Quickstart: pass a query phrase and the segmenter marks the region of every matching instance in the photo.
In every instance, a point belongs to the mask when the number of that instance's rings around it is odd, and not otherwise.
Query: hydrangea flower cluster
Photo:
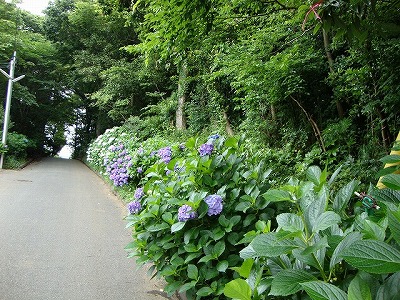
[[[127,207],[130,214],[135,214],[139,213],[142,207],[140,202],[136,200],[133,201],[129,203],[128,203]]]
[[[142,187],[138,188],[137,188],[134,194],[134,198],[137,200],[141,199],[144,195],[144,192]]]
[[[215,215],[219,215],[222,211],[223,208],[222,197],[216,194],[212,194],[214,195],[210,195],[204,198],[204,200],[208,206],[209,207],[208,210],[207,214],[210,216]]]
[[[183,222],[187,221],[188,220],[193,219],[197,217],[197,213],[195,212],[191,206],[187,205],[182,205],[178,210],[178,221]]]
[[[184,172],[186,168],[184,167],[186,166],[182,166],[182,168],[177,162],[174,167],[174,171],[177,173]]]
[[[211,155],[212,151],[213,153],[214,148],[213,144],[205,143],[206,144],[202,144],[198,150],[199,153],[202,157],[207,155]]]
[[[210,136],[209,135],[209,139],[216,140],[220,138],[220,135],[219,134],[215,134]]]
[[[163,162],[167,164],[171,161],[172,157],[172,151],[171,147],[167,146],[167,147],[162,148],[158,150],[157,155],[160,157]]]
[[[112,180],[115,186],[122,186],[128,183],[129,177],[128,172],[128,168],[133,164],[131,156],[129,156],[123,144],[121,144],[118,146],[111,145],[108,149],[118,155],[111,160],[108,158],[104,158],[104,163],[106,167],[107,174],[109,175],[110,180]]]

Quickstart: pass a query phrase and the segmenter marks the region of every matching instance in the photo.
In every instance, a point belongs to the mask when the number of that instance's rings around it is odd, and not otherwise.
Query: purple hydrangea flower
[[[107,173],[108,173],[110,180],[112,180],[115,186],[122,186],[128,183],[129,180],[128,169],[132,164],[131,157],[128,155],[126,155],[128,151],[120,149],[122,143],[118,148],[112,145],[113,152],[121,152],[116,154],[118,154],[118,158],[114,158],[110,160],[107,156],[104,161]]]
[[[169,174],[170,176],[171,171],[172,170],[166,170],[165,174],[168,176]]]
[[[205,143],[207,144],[202,144],[199,149],[198,151],[199,151],[200,156],[212,155],[211,154],[212,152],[214,148],[215,147],[211,144],[209,144]]]
[[[140,155],[142,155],[144,153],[144,149],[141,147],[137,150],[137,154]]]
[[[142,207],[141,208],[141,203],[138,201],[137,200],[130,202],[127,206],[128,210],[130,214],[135,214],[139,213]]]
[[[222,197],[218,195],[214,194],[206,197],[204,200],[207,204],[209,208],[207,213],[209,216],[221,214],[223,208]]]
[[[108,149],[113,152],[116,151],[117,148],[113,145],[111,145]]]
[[[178,210],[178,221],[183,222],[187,221],[188,220],[193,219],[197,217],[197,213],[195,212],[191,206],[187,205],[182,205]]]
[[[144,193],[143,188],[137,188],[134,194],[134,198],[137,200],[138,200],[144,196]]]
[[[171,161],[172,157],[172,150],[170,146],[159,149],[157,153],[158,155],[164,163],[168,164]]]
[[[142,167],[138,167],[137,169],[137,173],[141,174],[142,172],[143,174],[143,168]]]

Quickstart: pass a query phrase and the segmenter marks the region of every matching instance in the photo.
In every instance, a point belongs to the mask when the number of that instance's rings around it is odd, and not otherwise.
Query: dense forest
[[[89,143],[108,128],[125,124],[143,138],[156,135],[167,135],[172,138],[217,132],[232,136],[245,133],[250,145],[265,152],[273,152],[277,159],[289,164],[294,160],[306,159],[308,163],[331,164],[349,163],[370,168],[372,161],[388,151],[399,129],[400,78],[400,5],[398,1],[343,1],[329,0],[316,2],[292,0],[282,1],[250,1],[246,0],[224,1],[192,1],[52,0],[42,16],[36,16],[17,8],[15,4],[0,0],[0,64],[5,70],[13,51],[17,51],[17,75],[25,74],[26,78],[15,84],[11,112],[11,137],[19,147],[27,147],[28,155],[55,155],[66,142],[64,132],[74,127],[73,149],[75,157],[83,157]],[[3,75],[0,79],[0,95],[6,94],[6,79]],[[29,141],[22,145],[21,134]]]

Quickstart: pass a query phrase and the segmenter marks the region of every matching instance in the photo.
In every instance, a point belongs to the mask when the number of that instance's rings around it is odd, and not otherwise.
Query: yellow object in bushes
[[[379,189],[386,188],[386,186],[381,182],[382,178],[382,177],[378,180],[377,186]],[[385,168],[392,166],[399,165],[400,163],[400,162],[395,162],[397,163],[389,163],[385,164]],[[394,151],[396,150],[392,150],[390,154],[391,155],[400,155],[400,150]],[[396,142],[400,142],[400,131],[396,139]],[[397,174],[400,174],[400,170],[398,170],[393,173]]]

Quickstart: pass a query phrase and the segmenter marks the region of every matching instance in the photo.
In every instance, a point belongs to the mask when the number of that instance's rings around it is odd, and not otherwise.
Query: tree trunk
[[[322,137],[321,132],[317,124],[312,118],[311,116],[300,103],[300,102],[296,100],[293,96],[290,96],[290,97],[301,109],[304,113],[308,120],[313,130],[315,136],[318,142],[323,153],[327,152],[326,151],[325,145]]]
[[[222,113],[223,113],[223,117],[225,121],[225,125],[226,131],[229,136],[233,136],[234,134],[234,132],[229,121],[228,115],[227,114],[225,110],[223,110]]]
[[[328,62],[330,71],[330,73],[333,73],[334,71],[334,60],[332,54],[330,50],[330,43],[328,35],[324,28],[323,30],[322,28],[323,37],[324,47]],[[336,100],[336,106],[338,114],[339,117],[342,118],[344,117],[344,110],[342,105],[340,101],[338,100]]]
[[[180,63],[179,68],[178,93],[178,103],[176,111],[176,129],[179,130],[185,130],[186,128],[186,120],[184,108],[186,100],[187,100],[187,79],[188,75],[187,62],[184,60]]]
[[[389,128],[389,126],[387,123],[386,116],[384,112],[378,107],[376,109],[380,119],[381,133],[383,144],[386,149],[390,149],[389,148],[391,144],[391,136]]]
[[[276,109],[274,104],[270,104],[270,109],[272,121],[275,123],[276,121]]]

